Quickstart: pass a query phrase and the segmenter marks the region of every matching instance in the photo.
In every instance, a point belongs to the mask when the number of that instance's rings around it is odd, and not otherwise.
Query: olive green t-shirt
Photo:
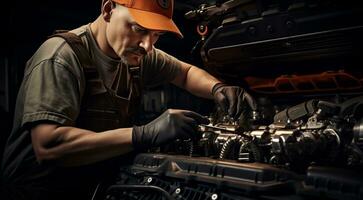
[[[84,73],[78,58],[68,44],[61,37],[53,37],[44,42],[27,63],[24,73],[23,81],[19,90],[16,105],[13,129],[8,140],[2,162],[2,184],[28,188],[41,197],[54,194],[53,191],[59,191],[58,197],[67,198],[67,194],[61,191],[85,191],[93,178],[91,173],[87,170],[88,166],[73,168],[61,168],[51,164],[39,164],[36,160],[33,150],[30,132],[31,127],[44,121],[70,126],[75,126],[79,114],[86,83]],[[106,87],[113,89],[120,85],[129,84],[124,80],[116,80],[117,74],[128,67],[119,60],[107,56],[101,51],[92,35],[89,24],[71,31],[80,36],[92,60]],[[155,86],[173,80],[180,71],[180,61],[158,49],[154,48],[143,60],[140,65],[142,81],[144,86]],[[55,199],[54,195],[48,199]],[[77,196],[72,193],[72,197]],[[43,191],[45,187],[47,192]]]

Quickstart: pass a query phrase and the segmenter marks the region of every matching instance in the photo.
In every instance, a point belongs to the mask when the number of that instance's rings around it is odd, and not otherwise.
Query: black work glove
[[[182,139],[195,138],[197,130],[199,124],[209,124],[209,119],[201,115],[192,111],[184,110],[168,109],[161,115],[157,118],[151,122],[145,125],[139,126],[134,126],[132,132],[132,142],[135,149],[144,149],[159,146],[170,142],[175,139]]]
[[[244,108],[246,108],[246,103],[253,112],[257,109],[257,106],[255,101],[253,97],[249,94],[242,88],[238,86],[232,86],[222,83],[218,83],[212,87],[212,94],[216,102],[221,108],[224,113],[235,119],[239,118]]]

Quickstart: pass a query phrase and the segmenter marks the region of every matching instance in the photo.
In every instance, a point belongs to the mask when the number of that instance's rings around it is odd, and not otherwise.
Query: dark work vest
[[[120,96],[118,93],[127,86],[120,85],[120,91],[114,91],[106,87],[96,67],[92,61],[87,50],[83,44],[81,38],[76,34],[69,32],[65,32],[61,31],[51,36],[52,37],[62,37],[71,47],[77,56],[82,66],[85,77],[85,90],[83,94],[80,112],[76,122],[76,127],[87,129],[97,132],[119,128],[132,126],[136,113],[140,103],[142,84],[141,85],[140,67],[129,67],[126,73],[117,74],[116,80],[122,80],[127,79],[130,86],[130,88],[127,94]]]

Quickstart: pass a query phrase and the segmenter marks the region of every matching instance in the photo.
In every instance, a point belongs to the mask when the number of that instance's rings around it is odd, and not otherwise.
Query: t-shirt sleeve
[[[24,113],[22,121],[22,125],[43,120],[51,121],[65,125],[74,125],[76,119],[79,113],[81,97],[77,79],[64,65],[53,60],[49,59],[41,62],[36,66],[24,77],[26,81],[23,86],[23,100],[24,104],[23,111]]]
[[[172,80],[180,73],[181,69],[181,65],[180,61],[176,58],[156,48],[153,48],[152,52],[146,56],[142,63],[142,65],[144,85],[150,87],[159,85]]]

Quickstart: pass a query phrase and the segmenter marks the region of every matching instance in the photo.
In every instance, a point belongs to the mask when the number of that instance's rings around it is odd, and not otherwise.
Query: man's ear
[[[102,13],[103,19],[107,22],[109,22],[110,21],[111,15],[113,11],[114,6],[115,6],[114,2],[111,1],[113,0],[103,0],[102,3]]]

